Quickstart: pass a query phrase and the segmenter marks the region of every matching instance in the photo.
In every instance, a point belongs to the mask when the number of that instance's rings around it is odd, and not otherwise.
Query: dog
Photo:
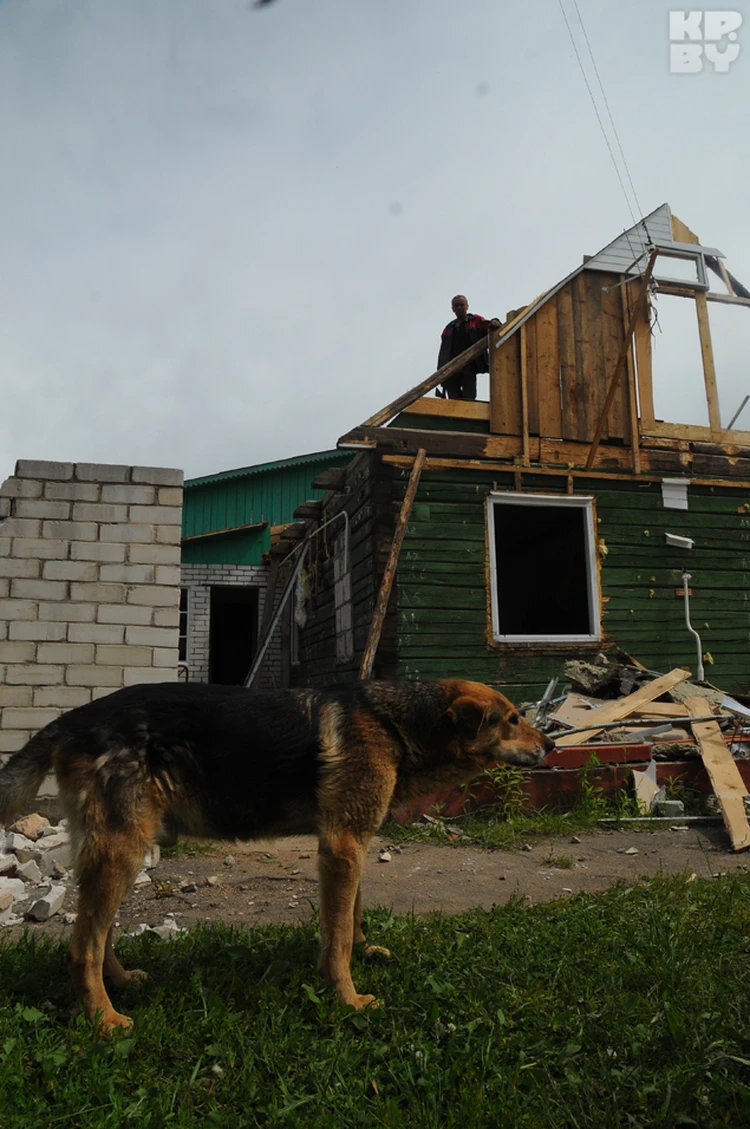
[[[0,823],[6,824],[32,802],[45,775],[54,768],[71,837],[79,894],[68,960],[73,983],[87,1017],[99,1021],[104,1032],[133,1023],[115,1010],[104,987],[103,975],[117,988],[145,973],[123,969],[113,949],[113,925],[117,911],[152,842],[174,842],[180,833],[204,838],[253,840],[314,832],[319,842],[321,945],[319,969],[342,1003],[359,1009],[375,1003],[373,996],[356,992],[350,970],[353,943],[362,943],[360,876],[367,847],[391,808],[430,792],[468,781],[497,761],[534,767],[553,748],[553,742],[523,720],[507,698],[482,683],[457,680],[352,683],[322,690],[255,691],[233,686],[173,683],[134,685],[72,710],[45,727],[14,755],[0,775]],[[365,944],[365,952],[388,952]]]

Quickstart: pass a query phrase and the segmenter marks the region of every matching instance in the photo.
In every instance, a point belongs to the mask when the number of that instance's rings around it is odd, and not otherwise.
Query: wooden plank
[[[394,534],[388,561],[384,572],[363,655],[359,675],[360,680],[366,680],[371,677],[376,653],[397,568],[399,556],[420,477],[426,458],[426,450],[420,449],[417,454],[412,467],[409,481]]]
[[[637,397],[634,353],[632,339],[627,349],[626,364],[627,392],[629,419],[629,434],[633,463],[633,470],[635,474],[640,474],[641,467],[640,452],[640,435],[637,405]],[[627,299],[627,287],[622,278],[623,284],[618,287],[620,296],[623,331],[629,322]]]
[[[578,440],[578,414],[576,378],[575,337],[574,331],[572,283],[569,283],[557,293],[557,312],[559,359],[562,423],[562,438]]]
[[[652,427],[655,423],[652,377],[652,340],[650,318],[650,301],[648,301],[639,313],[635,323],[634,336],[634,347],[641,422],[641,431],[645,427]],[[638,283],[629,283],[626,288],[630,312],[635,308],[638,295]]]
[[[533,319],[536,327],[538,396],[539,406],[539,435],[549,438],[563,438],[560,381],[560,368],[558,344],[557,303],[550,300],[542,306]]]
[[[680,668],[676,668],[670,672],[641,687],[636,691],[622,699],[616,700],[596,711],[596,721],[604,723],[625,718],[635,709],[653,700],[690,677],[690,672]],[[597,724],[583,733],[558,738],[556,742],[557,747],[582,744],[602,730]]]
[[[649,283],[657,255],[655,249],[651,254],[642,278],[637,300],[628,325],[615,370],[612,375],[604,406],[596,426],[592,440],[590,452],[586,462],[586,469],[590,469],[593,464],[598,446],[601,440],[608,414],[612,406],[620,377],[624,367],[632,336],[641,310],[645,308]]]
[[[708,773],[729,834],[733,849],[737,851],[750,848],[750,832],[744,800],[748,793],[738,769],[723,739],[719,726],[716,721],[701,722],[693,721],[691,727],[699,746],[702,759]],[[691,715],[698,718],[705,713],[706,703],[704,698],[692,697],[686,700],[685,705]]]
[[[525,357],[525,377],[527,404],[528,433],[536,436],[540,435],[539,420],[539,387],[537,327],[536,318],[532,317],[522,327],[520,331],[522,335],[521,348],[522,357]]]
[[[522,431],[521,376],[519,336],[517,333],[498,349],[490,349],[490,431],[494,434],[520,436]]]
[[[708,316],[706,297],[704,293],[697,293],[695,299],[698,321],[699,333],[710,428],[715,432],[721,432],[721,420],[715,369]]]
[[[422,397],[403,409],[402,414],[414,414],[438,417],[489,420],[490,416],[490,404],[484,401],[446,400],[448,399]]]
[[[600,296],[602,336],[602,350],[604,381],[614,371],[624,339],[627,317],[623,322],[622,301],[622,288],[616,275],[598,275],[601,279]],[[605,433],[608,438],[615,438],[631,444],[629,392],[627,379],[620,378],[607,421]],[[626,358],[626,374],[631,351],[628,347]]]
[[[585,273],[583,271],[572,280],[572,300],[577,414],[577,425],[576,438],[581,441],[589,440],[592,434],[595,420],[597,416],[596,405],[597,388],[589,387],[587,370],[591,367],[589,356],[590,345],[588,337],[588,327],[586,314],[588,302]]]
[[[527,354],[527,323],[520,328],[519,352],[520,372],[521,425],[522,449],[522,456],[524,465],[529,466],[529,400]]]

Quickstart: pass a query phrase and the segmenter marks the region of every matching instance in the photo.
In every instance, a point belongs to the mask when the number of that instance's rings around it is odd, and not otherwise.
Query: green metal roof
[[[211,475],[185,480],[184,487],[188,489],[214,483],[252,476],[258,474],[324,462],[328,465],[343,465],[351,459],[351,452],[341,451],[333,449],[309,454],[225,471]]]
[[[340,467],[352,460],[352,452],[332,450],[232,470],[186,481],[183,501],[182,558],[184,563],[220,563],[251,564],[260,563],[263,553],[270,547],[270,526],[292,521],[295,508],[303,502],[322,497],[325,491],[311,486],[313,477],[328,467]]]

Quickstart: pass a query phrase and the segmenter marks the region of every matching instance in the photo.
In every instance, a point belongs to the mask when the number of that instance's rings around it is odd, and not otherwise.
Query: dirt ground
[[[469,846],[408,843],[397,847],[380,837],[371,845],[363,878],[364,906],[383,905],[397,913],[458,912],[469,908],[503,903],[516,893],[535,903],[604,889],[619,881],[634,881],[657,872],[695,874],[706,879],[729,871],[750,870],[750,854],[733,854],[723,825],[692,825],[682,829],[644,830],[635,826],[570,836],[531,840],[530,849],[489,851]],[[130,932],[139,925],[160,926],[170,917],[182,928],[213,920],[234,924],[293,923],[307,920],[317,902],[316,844],[313,838],[300,837],[266,844],[221,843],[205,854],[162,859],[150,873],[151,880],[128,893],[118,916],[118,934]],[[68,936],[71,926],[62,915],[75,912],[75,891],[71,882],[62,913],[42,924],[30,922],[0,930],[0,941],[20,936],[24,929],[50,936]],[[379,861],[383,850],[390,855],[389,861]]]

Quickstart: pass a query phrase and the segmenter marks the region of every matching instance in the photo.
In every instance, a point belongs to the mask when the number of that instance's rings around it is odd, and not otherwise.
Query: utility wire
[[[642,221],[648,245],[653,243],[643,218],[643,212],[629,170],[600,77],[578,5],[577,0],[573,0],[580,25],[607,112],[638,212],[636,216],[617,161],[588,78],[568,19],[563,4],[563,0],[558,0],[559,5],[580,70],[619,183],[634,226]],[[629,237],[628,241],[635,263],[641,258],[641,252],[635,249]]]

